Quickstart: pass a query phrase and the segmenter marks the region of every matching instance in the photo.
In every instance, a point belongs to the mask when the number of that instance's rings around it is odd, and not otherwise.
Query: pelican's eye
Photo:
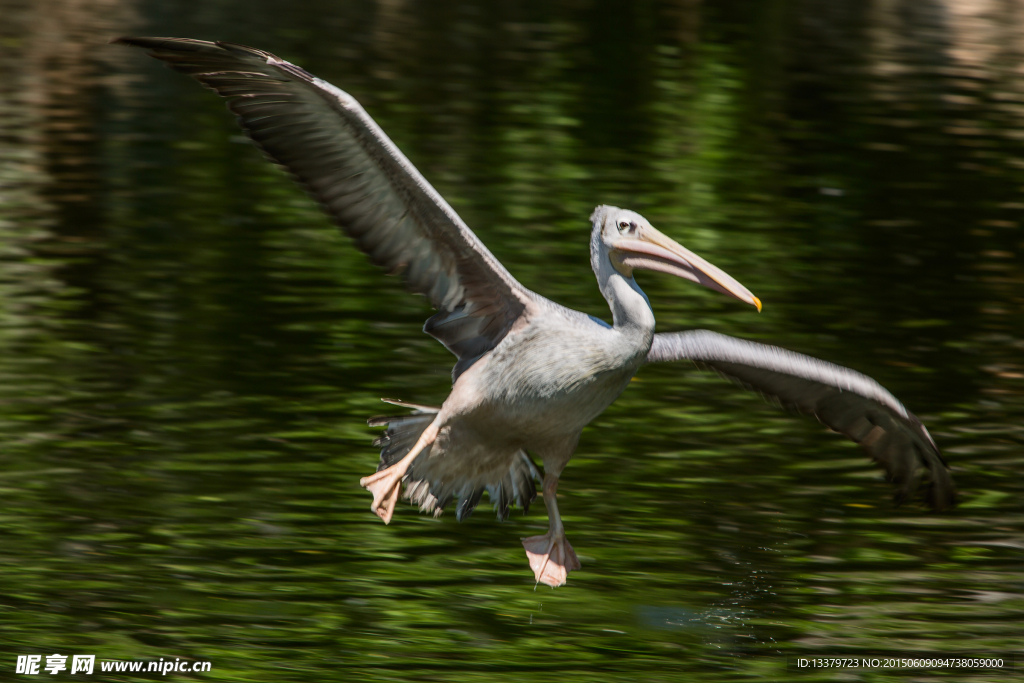
[[[618,227],[620,231],[624,230],[630,227],[630,223],[626,221],[623,221],[619,222]]]

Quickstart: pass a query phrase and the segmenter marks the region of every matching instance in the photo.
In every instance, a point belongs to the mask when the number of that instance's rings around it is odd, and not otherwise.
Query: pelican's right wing
[[[274,161],[290,171],[373,262],[391,272],[403,272],[409,289],[427,296],[438,311],[423,327],[458,357],[453,379],[501,340],[536,295],[520,286],[350,94],[267,52],[235,44],[175,38],[124,38],[115,42],[143,48],[175,70],[191,76],[223,97],[249,137]]]
[[[928,502],[936,511],[954,505],[956,496],[950,474],[937,446],[923,424],[875,380],[847,368],[773,346],[743,340],[704,330],[656,334],[646,362],[690,360],[756,391],[776,399],[785,407],[813,415],[831,429],[847,436],[860,445],[886,470],[889,479],[897,488],[896,501],[901,502],[913,494],[921,466],[929,471]]]

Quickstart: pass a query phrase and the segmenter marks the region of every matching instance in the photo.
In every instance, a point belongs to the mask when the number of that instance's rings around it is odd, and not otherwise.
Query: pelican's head
[[[732,296],[761,310],[761,301],[731,276],[679,244],[656,229],[643,217],[635,212],[610,206],[598,206],[591,217],[594,227],[592,242],[592,258],[597,259],[606,257],[615,271],[628,278],[632,278],[634,269],[648,269],[667,273],[688,279],[709,288]],[[597,272],[599,264],[595,262],[594,267]]]

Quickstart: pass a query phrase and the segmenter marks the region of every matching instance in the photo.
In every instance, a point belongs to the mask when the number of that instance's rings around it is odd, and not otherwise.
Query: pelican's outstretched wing
[[[352,96],[268,52],[229,43],[173,38],[124,38],[113,42],[140,47],[178,71],[190,75],[225,98],[249,137],[274,161],[290,171],[374,263],[392,272],[403,271],[409,289],[427,296],[439,312],[428,320],[423,329],[440,341],[458,357],[453,379],[499,342],[536,296],[515,280],[401,152]]]
[[[646,362],[690,360],[765,395],[778,399],[785,407],[812,414],[831,429],[847,436],[859,444],[886,470],[888,477],[897,487],[896,499],[898,503],[912,495],[917,485],[917,472],[922,465],[929,473],[928,502],[936,511],[954,505],[956,494],[949,472],[936,444],[922,423],[891,394],[873,379],[844,367],[776,347],[747,341],[704,330],[696,330],[678,333],[656,334]]]

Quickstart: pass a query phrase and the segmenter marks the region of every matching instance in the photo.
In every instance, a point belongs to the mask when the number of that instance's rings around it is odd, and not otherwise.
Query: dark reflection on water
[[[0,528],[4,535],[1,637],[9,652],[212,660],[216,676],[232,680],[363,678],[489,680],[505,670],[534,678],[727,680],[786,677],[784,653],[1020,651],[1024,353],[1021,213],[1024,209],[1024,32],[1016,6],[965,2],[541,4],[363,2],[332,7],[251,3],[53,2],[3,2],[0,120]],[[424,518],[403,506],[389,528],[378,523],[356,481],[376,465],[365,420],[386,396],[436,403],[447,393],[450,356],[419,330],[428,308],[366,263],[291,184],[244,142],[215,97],[132,51],[104,44],[122,32],[230,39],[270,50],[353,92],[522,283],[558,301],[605,317],[588,265],[586,216],[597,202],[630,206],[743,281],[767,303],[762,316],[678,280],[644,277],[661,329],[704,327],[776,343],[855,367],[878,378],[925,420],[950,458],[963,494],[960,509],[940,517],[890,505],[888,488],[855,447],[712,377],[682,366],[650,368],[586,433],[563,479],[565,521],[584,566],[564,589],[535,591],[518,539],[547,526],[541,509],[498,525],[484,508],[465,523]]]

